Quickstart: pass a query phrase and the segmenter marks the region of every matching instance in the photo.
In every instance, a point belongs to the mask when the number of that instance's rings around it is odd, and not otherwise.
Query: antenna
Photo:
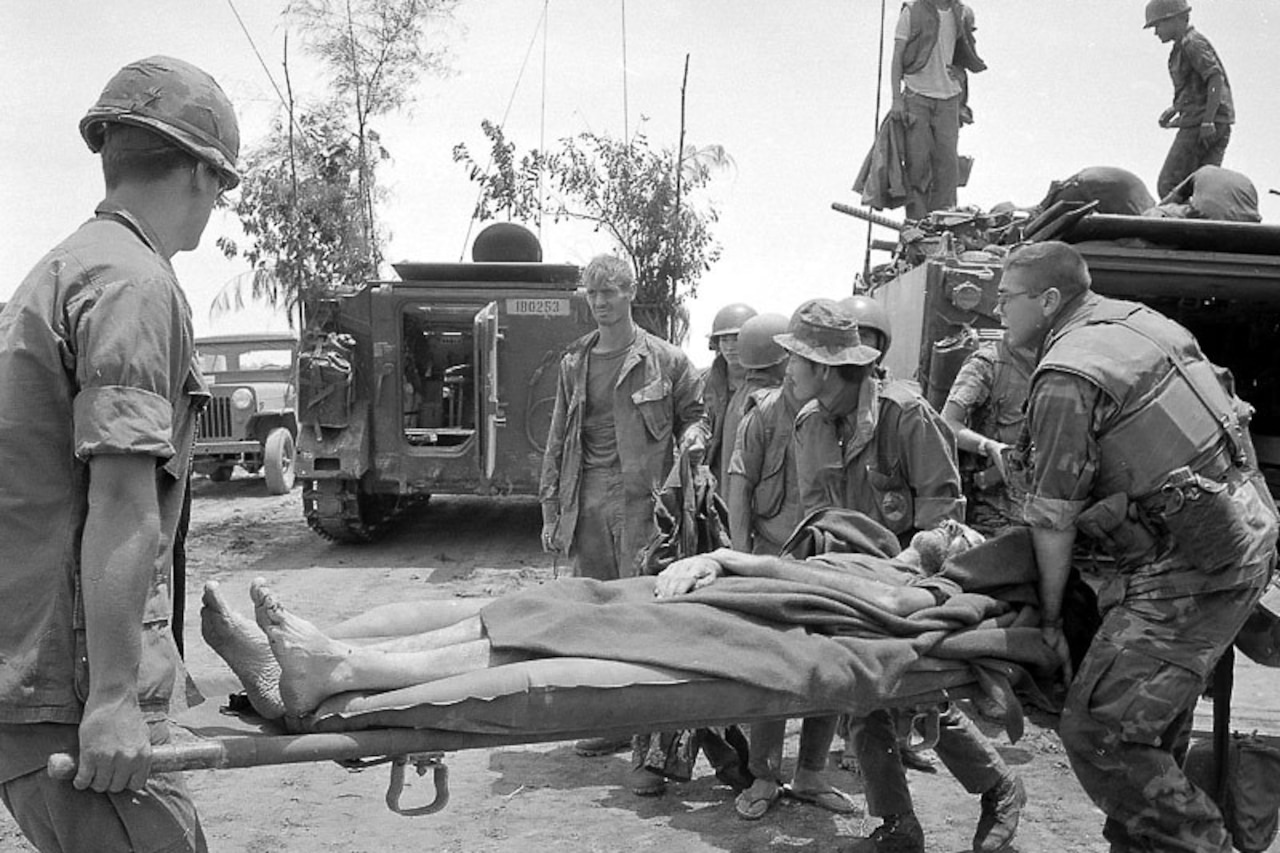
[[[626,20],[626,0],[621,0],[621,26],[623,70],[622,93],[623,91],[624,134],[623,138],[629,141],[629,120],[627,80],[628,76],[627,53]]]

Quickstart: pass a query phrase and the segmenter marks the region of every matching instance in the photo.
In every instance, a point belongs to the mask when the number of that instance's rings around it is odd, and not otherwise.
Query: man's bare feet
[[[266,634],[273,654],[280,667],[280,692],[287,714],[301,716],[313,710],[325,699],[337,693],[360,688],[350,682],[351,672],[348,662],[353,647],[328,637],[311,623],[288,612],[261,577],[252,581],[250,593],[255,606],[255,615],[258,625]]]
[[[210,581],[205,584],[202,600],[201,632],[205,641],[230,667],[241,682],[255,711],[265,719],[278,719],[286,713],[279,689],[280,669],[266,638],[253,621],[231,609],[222,596],[217,581]]]

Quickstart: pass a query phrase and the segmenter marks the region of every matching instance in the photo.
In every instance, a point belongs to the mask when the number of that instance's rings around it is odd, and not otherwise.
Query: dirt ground
[[[396,850],[478,853],[554,849],[568,853],[604,851],[835,851],[868,834],[878,822],[861,816],[840,817],[785,799],[761,821],[749,824],[734,815],[732,790],[720,784],[703,761],[688,784],[672,784],[661,798],[638,798],[620,784],[627,767],[626,755],[589,759],[576,756],[569,742],[449,754],[451,804],[440,814],[413,818],[398,816],[385,808],[386,766],[352,774],[332,762],[191,773],[189,778],[212,850],[252,853],[379,853]],[[247,585],[257,574],[267,577],[292,608],[323,625],[370,606],[408,598],[494,595],[553,580],[555,566],[538,548],[538,505],[529,499],[435,498],[374,546],[343,546],[326,542],[308,530],[302,518],[300,494],[268,497],[260,479],[241,475],[221,485],[197,478],[189,552],[187,659],[193,677],[214,702],[225,702],[228,671],[199,638],[199,594],[205,580],[220,580],[231,599],[248,611]],[[982,723],[1006,759],[1024,779],[1029,796],[1015,848],[1023,853],[1103,851],[1102,816],[1077,785],[1048,716],[1029,714],[1025,737],[1011,745],[995,724]],[[979,805],[942,769],[932,774],[911,771],[909,777],[930,852],[968,852]],[[1247,662],[1237,667],[1236,728],[1280,735],[1280,715],[1271,672]],[[6,812],[0,810],[0,851],[30,851]],[[833,752],[829,779],[862,805],[860,778],[839,768]],[[411,805],[431,799],[431,787],[411,774],[403,802]],[[798,725],[789,728],[787,757],[795,756]],[[1210,725],[1207,713],[1200,713],[1196,731],[1206,733]]]

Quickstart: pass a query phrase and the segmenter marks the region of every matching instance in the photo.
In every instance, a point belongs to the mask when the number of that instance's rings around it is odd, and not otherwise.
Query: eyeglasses
[[[1028,291],[1022,290],[1023,291],[1005,292],[997,291],[995,304],[998,309],[1002,309],[1012,300],[1020,296],[1038,296]]]
[[[202,167],[213,177],[217,184],[218,189],[215,201],[216,205],[220,206],[226,202],[226,194],[233,188],[229,179],[219,170],[202,161],[198,161],[196,167],[198,169]]]

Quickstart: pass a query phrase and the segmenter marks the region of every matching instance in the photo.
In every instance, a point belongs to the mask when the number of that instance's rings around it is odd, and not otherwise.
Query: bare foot
[[[255,605],[255,614],[258,625],[266,634],[273,654],[280,667],[280,693],[287,713],[300,716],[312,711],[325,699],[337,693],[359,687],[349,683],[351,673],[348,662],[352,647],[328,637],[311,623],[288,612],[261,577],[252,582],[250,593]]]
[[[202,600],[201,632],[205,641],[230,667],[242,683],[252,706],[259,715],[267,719],[276,719],[285,715],[285,707],[279,690],[280,668],[265,637],[253,621],[231,609],[221,594],[217,581],[210,581],[205,584]]]

